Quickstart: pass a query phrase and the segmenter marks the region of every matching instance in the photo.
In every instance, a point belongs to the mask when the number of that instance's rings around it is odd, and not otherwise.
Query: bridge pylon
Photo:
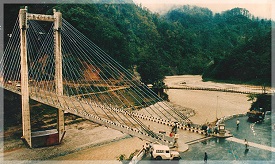
[[[23,8],[25,9],[20,9],[19,14],[20,38],[21,45],[20,47],[21,53],[20,51],[21,61],[21,84],[22,106],[22,124],[23,134],[22,138],[25,143],[30,147],[48,146],[61,143],[62,139],[65,134],[64,115],[64,111],[61,109],[57,109],[57,130],[51,130],[49,135],[45,130],[45,133],[40,132],[36,133],[31,131],[30,113],[29,98],[28,70],[27,53],[27,21],[30,20],[45,21],[54,22],[54,42],[55,70],[55,80],[56,92],[58,96],[63,96],[62,66],[62,62],[61,39],[62,14],[54,9],[53,11],[53,15],[32,14],[27,12],[27,7]],[[44,135],[43,139],[51,138],[51,142],[43,142],[47,144],[45,145],[36,142],[41,142],[41,139],[37,139],[38,134],[39,136]]]

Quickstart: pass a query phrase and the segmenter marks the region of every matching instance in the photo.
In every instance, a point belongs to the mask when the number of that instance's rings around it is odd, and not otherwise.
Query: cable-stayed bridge
[[[133,73],[123,67],[81,33],[62,17],[61,13],[54,10],[52,15],[32,14],[27,12],[27,8],[20,10],[18,18],[14,26],[12,33],[1,59],[0,76],[0,81],[3,88],[12,92],[22,95],[22,114],[23,134],[22,138],[32,147],[32,139],[35,133],[31,131],[29,99],[32,99],[44,104],[54,107],[58,109],[58,121],[57,126],[58,142],[60,143],[65,133],[64,118],[64,112],[68,112],[97,123],[152,142],[156,141],[163,144],[170,145],[174,144],[174,137],[160,135],[157,131],[164,130],[169,132],[176,122],[180,126],[184,126],[190,121],[187,116],[169,105],[159,97],[133,75]],[[46,31],[38,21],[47,21],[50,28]]]

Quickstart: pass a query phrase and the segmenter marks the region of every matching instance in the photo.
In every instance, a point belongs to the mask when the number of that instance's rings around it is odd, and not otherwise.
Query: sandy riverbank
[[[90,148],[99,147],[102,145],[106,145],[130,138],[130,135],[124,134],[119,131],[112,129],[93,123],[89,121],[83,121],[76,124],[66,125],[66,134],[61,144],[53,146],[47,147],[36,148],[30,149],[25,146],[20,139],[15,139],[11,138],[5,141],[4,146],[4,160],[41,160],[56,159],[54,158],[65,156],[69,154],[73,154]],[[116,149],[112,149],[113,151]]]
[[[209,122],[213,122],[217,119],[227,116],[235,114],[240,114],[245,113],[249,110],[250,106],[250,102],[247,101],[248,98],[244,94],[228,93],[219,92],[211,91],[186,90],[173,90],[171,89],[167,91],[171,103],[190,108],[195,111],[195,115],[189,118],[194,123],[199,124],[203,124]]]
[[[250,109],[251,102],[248,101],[247,94],[234,93],[226,92],[208,91],[194,90],[168,89],[167,94],[169,95],[169,99],[172,103],[183,107],[187,107],[192,109],[195,111],[195,115],[189,119],[197,124],[203,124],[207,122],[212,122],[219,118],[230,115],[246,113]],[[206,82],[202,82],[201,76],[197,75],[194,76],[188,75],[184,76],[170,76],[165,78],[165,84],[169,86],[182,86],[182,83],[185,82],[187,86],[197,86],[227,88],[229,86],[232,88],[240,88],[240,85],[222,83]]]
[[[78,152],[72,154],[68,154],[68,155],[55,158],[54,160],[116,160],[119,156],[124,154],[126,158],[126,159],[133,153],[137,150],[138,150],[142,149],[142,145],[146,143],[147,142],[135,137],[132,138],[130,138],[122,140],[108,144],[99,146],[97,147],[91,148]]]

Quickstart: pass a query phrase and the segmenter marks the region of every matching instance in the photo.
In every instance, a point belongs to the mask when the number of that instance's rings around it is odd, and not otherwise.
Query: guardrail
[[[105,109],[112,110],[116,112],[122,113],[126,115],[131,115],[135,117],[150,121],[164,125],[172,127],[175,126],[175,122],[173,121],[163,119],[151,116],[144,115],[139,113],[132,112],[123,110],[124,109],[119,109],[115,107],[110,107],[110,106],[94,102],[92,102],[90,103],[94,105],[97,107],[103,108]],[[204,135],[206,134],[204,130],[199,130],[201,129],[201,125],[194,124],[182,123],[177,123],[178,129],[185,130],[192,132],[198,133],[199,134]],[[156,133],[159,137],[163,139],[165,142],[174,143],[174,138],[172,137],[167,136],[160,133]]]

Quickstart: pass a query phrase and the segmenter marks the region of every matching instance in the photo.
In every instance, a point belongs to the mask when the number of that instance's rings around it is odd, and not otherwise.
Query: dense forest
[[[203,80],[220,80],[229,82],[250,83],[262,85],[271,85],[271,28],[272,20],[261,19],[250,14],[248,10],[241,8],[234,8],[230,10],[214,14],[210,9],[187,5],[171,10],[163,15],[153,13],[141,5],[120,3],[122,4],[42,4],[36,5],[32,4],[28,4],[28,12],[52,14],[52,9],[54,8],[61,11],[64,18],[113,58],[126,68],[132,71],[134,66],[136,66],[143,82],[146,83],[158,84],[168,75],[197,74],[203,75]],[[5,26],[4,31],[6,36],[10,33],[16,20],[19,8],[25,5],[5,4],[4,9]],[[9,38],[5,37],[5,45]]]

